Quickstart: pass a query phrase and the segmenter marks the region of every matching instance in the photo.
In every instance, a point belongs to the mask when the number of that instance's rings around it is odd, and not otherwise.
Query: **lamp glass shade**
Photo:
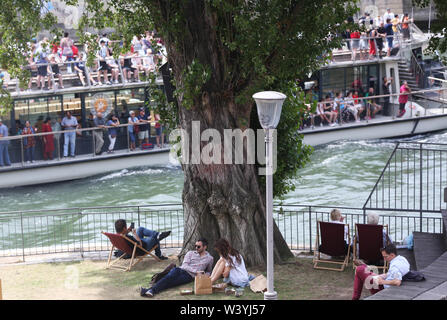
[[[253,95],[253,99],[256,101],[259,120],[261,125],[263,129],[272,129],[276,128],[279,122],[281,114],[282,108],[283,103],[287,96],[279,92],[271,91],[262,91],[264,92],[259,92]]]

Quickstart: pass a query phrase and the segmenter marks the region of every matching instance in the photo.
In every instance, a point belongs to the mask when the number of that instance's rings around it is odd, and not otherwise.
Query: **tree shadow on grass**
[[[80,288],[93,288],[98,299],[122,299],[131,300],[135,299],[162,300],[263,300],[263,294],[253,292],[247,286],[242,297],[227,296],[223,293],[215,293],[211,295],[192,295],[182,296],[179,292],[184,289],[193,290],[194,286],[193,282],[164,291],[153,298],[140,297],[138,290],[139,286],[148,287],[152,276],[161,271],[172,262],[179,265],[177,259],[171,258],[167,260],[158,262],[153,259],[145,259],[136,266],[129,272],[111,269],[107,270],[105,261],[91,261],[88,268],[81,268],[80,277]],[[278,293],[279,299],[305,300],[317,300],[350,299],[352,292],[352,287],[354,275],[352,269],[348,268],[343,272],[319,270],[313,269],[311,259],[299,259],[294,263],[290,263],[283,265],[275,265],[275,289]],[[254,275],[265,274],[263,268],[250,268],[248,272]]]

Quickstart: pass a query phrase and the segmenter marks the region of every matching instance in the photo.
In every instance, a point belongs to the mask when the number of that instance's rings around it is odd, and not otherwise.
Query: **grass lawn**
[[[3,299],[16,299],[20,300],[35,299],[105,299],[148,299],[140,297],[137,290],[140,285],[147,287],[153,274],[160,271],[173,262],[178,264],[177,260],[170,259],[162,262],[146,259],[129,272],[105,269],[106,262],[87,260],[78,262],[34,264],[28,265],[11,265],[0,267],[0,278],[2,282]],[[278,293],[279,299],[315,299],[319,300],[350,299],[352,294],[354,272],[351,266],[340,272],[313,269],[311,259],[297,258],[289,264],[275,265],[275,289]],[[233,300],[239,299],[262,300],[264,295],[253,293],[247,286],[242,297],[227,296],[223,293],[216,293],[212,295],[196,296],[180,296],[180,289],[193,289],[193,283],[167,290],[152,298],[167,300],[181,299],[188,300],[204,300],[213,299],[224,300],[228,299]],[[254,275],[265,274],[264,270],[253,268],[248,271]]]

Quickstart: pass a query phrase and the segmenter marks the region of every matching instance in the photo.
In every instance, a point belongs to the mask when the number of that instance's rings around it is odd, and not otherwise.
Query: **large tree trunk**
[[[194,248],[194,243],[201,237],[205,237],[209,242],[209,250],[215,255],[213,248],[215,241],[220,238],[225,238],[241,252],[248,266],[266,264],[266,242],[265,197],[259,185],[256,166],[252,164],[227,165],[223,164],[183,164],[184,178],[183,202],[185,218],[185,228],[184,245],[181,255]],[[192,121],[200,121],[200,131],[210,128],[218,130],[223,138],[224,129],[244,129],[250,126],[250,117],[253,101],[242,105],[235,103],[235,97],[241,88],[235,88],[238,84],[228,81],[229,64],[238,64],[237,58],[231,55],[216,33],[217,18],[202,1],[189,1],[180,4],[186,27],[182,32],[182,41],[169,41],[169,36],[166,40],[166,46],[178,89],[184,89],[183,71],[195,60],[211,68],[211,79],[203,86],[201,96],[195,98],[193,107],[185,109],[182,95],[178,96],[180,125],[189,135],[191,141]],[[276,225],[274,227],[275,261],[279,262],[293,256]],[[162,5],[169,6],[168,2],[160,1],[164,20],[169,21],[169,10]],[[191,155],[191,142],[188,150]],[[241,82],[250,82],[247,78]],[[208,142],[201,142],[203,147]]]
[[[204,237],[209,241],[209,249],[215,255],[213,244],[220,238],[225,238],[237,249],[242,253],[247,265],[264,265],[266,261],[266,231],[265,208],[265,196],[259,185],[256,165],[244,164],[225,165],[222,158],[222,164],[183,164],[184,177],[183,204],[185,216],[185,228],[184,245],[181,256],[193,248],[194,244],[199,238]],[[209,128],[213,128],[219,131],[223,137],[223,129],[235,128],[234,118],[228,111],[228,106],[233,103],[224,99],[218,94],[211,94],[201,106],[192,110],[182,109],[182,126],[190,134],[192,121],[200,121],[201,131]],[[291,253],[279,230],[275,224],[274,231],[275,259],[277,263],[291,256]],[[202,147],[208,144],[208,142],[202,142]],[[222,147],[225,142],[221,141]],[[190,141],[190,151],[192,146]]]

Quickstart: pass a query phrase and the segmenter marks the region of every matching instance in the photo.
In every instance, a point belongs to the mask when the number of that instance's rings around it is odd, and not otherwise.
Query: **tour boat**
[[[329,126],[322,126],[318,125],[303,127],[300,131],[304,138],[304,143],[313,146],[325,144],[340,140],[360,140],[369,139],[392,138],[424,134],[447,129],[447,111],[444,107],[447,100],[447,85],[445,68],[439,63],[429,57],[424,57],[424,51],[430,38],[411,23],[411,39],[406,41],[399,37],[395,39],[397,53],[387,57],[371,56],[367,53],[367,59],[351,60],[352,52],[345,47],[340,50],[334,50],[332,54],[332,60],[320,69],[312,78],[318,87],[317,95],[322,98],[329,94],[332,98],[337,91],[345,93],[350,90],[359,89],[366,93],[372,86],[379,105],[383,105],[382,77],[393,78],[390,95],[390,108],[383,114],[377,114],[375,118],[358,122],[350,122]],[[412,91],[404,117],[397,117],[399,106],[398,100],[400,87],[405,79]]]

